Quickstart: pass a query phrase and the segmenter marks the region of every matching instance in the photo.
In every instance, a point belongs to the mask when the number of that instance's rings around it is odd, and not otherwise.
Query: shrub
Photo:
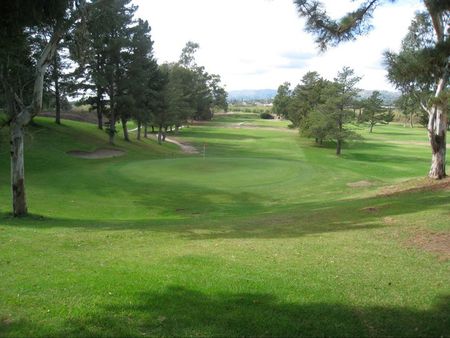
[[[274,119],[274,118],[270,113],[264,112],[260,114],[260,118],[263,119]]]

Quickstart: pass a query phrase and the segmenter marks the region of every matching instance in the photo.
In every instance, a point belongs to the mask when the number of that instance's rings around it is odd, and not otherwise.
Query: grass
[[[450,229],[449,213],[450,193],[445,189],[408,189],[422,183],[430,158],[424,130],[404,128],[400,125],[376,126],[372,135],[360,128],[365,141],[348,144],[340,158],[334,156],[332,144],[319,147],[284,128],[283,122],[262,120],[244,114],[221,116],[209,124],[183,129],[177,137],[205,151],[206,155],[184,155],[172,144],[158,145],[152,140],[127,142],[118,141],[117,147],[126,151],[126,156],[111,159],[88,160],[69,157],[65,152],[73,149],[90,150],[105,146],[107,135],[90,125],[65,120],[63,126],[56,126],[48,119],[37,119],[38,125],[28,129],[26,152],[27,191],[31,216],[19,220],[9,216],[8,155],[5,145],[0,147],[0,241],[0,337],[112,336],[448,336],[450,325],[450,263],[437,254],[408,244],[417,233],[446,234]],[[367,185],[352,189],[348,184],[367,180]],[[386,187],[398,192],[385,194]]]

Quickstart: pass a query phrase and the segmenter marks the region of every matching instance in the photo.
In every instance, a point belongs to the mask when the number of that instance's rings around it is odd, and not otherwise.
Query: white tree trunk
[[[440,103],[433,106],[430,112],[428,128],[428,133],[432,151],[432,158],[431,167],[428,176],[434,179],[443,179],[446,175],[446,135],[448,122],[447,109],[447,103]]]
[[[15,99],[17,104],[20,108],[20,112],[16,113],[12,118],[10,122],[10,140],[11,174],[11,180],[13,212],[14,216],[25,216],[27,213],[27,207],[25,191],[24,168],[24,128],[31,120],[35,116],[42,110],[42,104],[44,77],[48,67],[53,58],[58,42],[62,35],[62,31],[56,30],[49,42],[44,49],[37,63],[32,102],[30,108],[26,107],[20,98],[16,94]]]
[[[446,163],[446,134],[448,123],[448,98],[442,95],[447,88],[449,76],[449,72],[450,56],[447,56],[442,76],[438,81],[433,104],[431,108],[427,110],[429,115],[428,133],[432,150],[432,161],[430,170],[428,176],[434,179],[443,179],[446,175],[445,169]],[[444,12],[435,11],[432,1],[425,1],[424,3],[427,8],[431,18],[436,35],[437,43],[444,43],[448,37],[446,33],[448,29],[444,19]]]
[[[14,118],[10,125],[10,144],[11,166],[11,184],[12,192],[13,212],[14,216],[22,216],[27,214],[27,207],[25,191],[24,162],[24,128],[21,122]]]

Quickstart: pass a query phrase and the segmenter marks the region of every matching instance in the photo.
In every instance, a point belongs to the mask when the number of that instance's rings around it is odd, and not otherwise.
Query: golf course
[[[114,147],[108,145],[108,135],[92,124],[65,120],[58,126],[51,118],[37,117],[25,133],[26,190],[29,215],[17,218],[11,215],[9,152],[7,130],[1,130],[0,159],[0,332],[1,337],[103,337],[151,336],[238,337],[258,336],[448,337],[450,333],[450,179],[434,180],[426,178],[431,156],[426,130],[393,123],[375,127],[371,134],[365,124],[350,126],[362,139],[346,143],[340,156],[336,156],[333,142],[316,145],[313,139],[303,138],[283,120],[263,120],[255,113],[218,114],[210,121],[192,124],[166,136],[179,144],[165,142],[159,146],[154,136],[136,141],[136,131],[130,131],[131,143],[117,137]],[[187,151],[178,144],[189,146],[193,151]]]

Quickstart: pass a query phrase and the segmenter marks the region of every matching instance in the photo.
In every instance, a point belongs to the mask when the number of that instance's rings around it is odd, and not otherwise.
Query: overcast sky
[[[220,75],[227,90],[277,88],[281,83],[288,81],[295,86],[307,71],[317,71],[326,78],[332,79],[343,66],[350,66],[363,78],[359,86],[364,89],[393,89],[386,79],[386,72],[383,67],[382,54],[384,50],[398,50],[401,40],[406,33],[415,11],[423,8],[420,0],[400,0],[393,4],[386,4],[376,9],[373,21],[374,31],[354,42],[348,42],[321,54],[314,43],[314,38],[303,31],[304,19],[299,18],[292,0],[132,0],[139,8],[136,16],[149,21],[152,31],[155,55],[159,62],[172,62],[178,60],[181,50],[189,40],[199,43],[200,49],[197,54],[197,63],[205,67],[208,72]],[[359,1],[341,0],[326,0],[328,13],[337,16],[358,5]]]

